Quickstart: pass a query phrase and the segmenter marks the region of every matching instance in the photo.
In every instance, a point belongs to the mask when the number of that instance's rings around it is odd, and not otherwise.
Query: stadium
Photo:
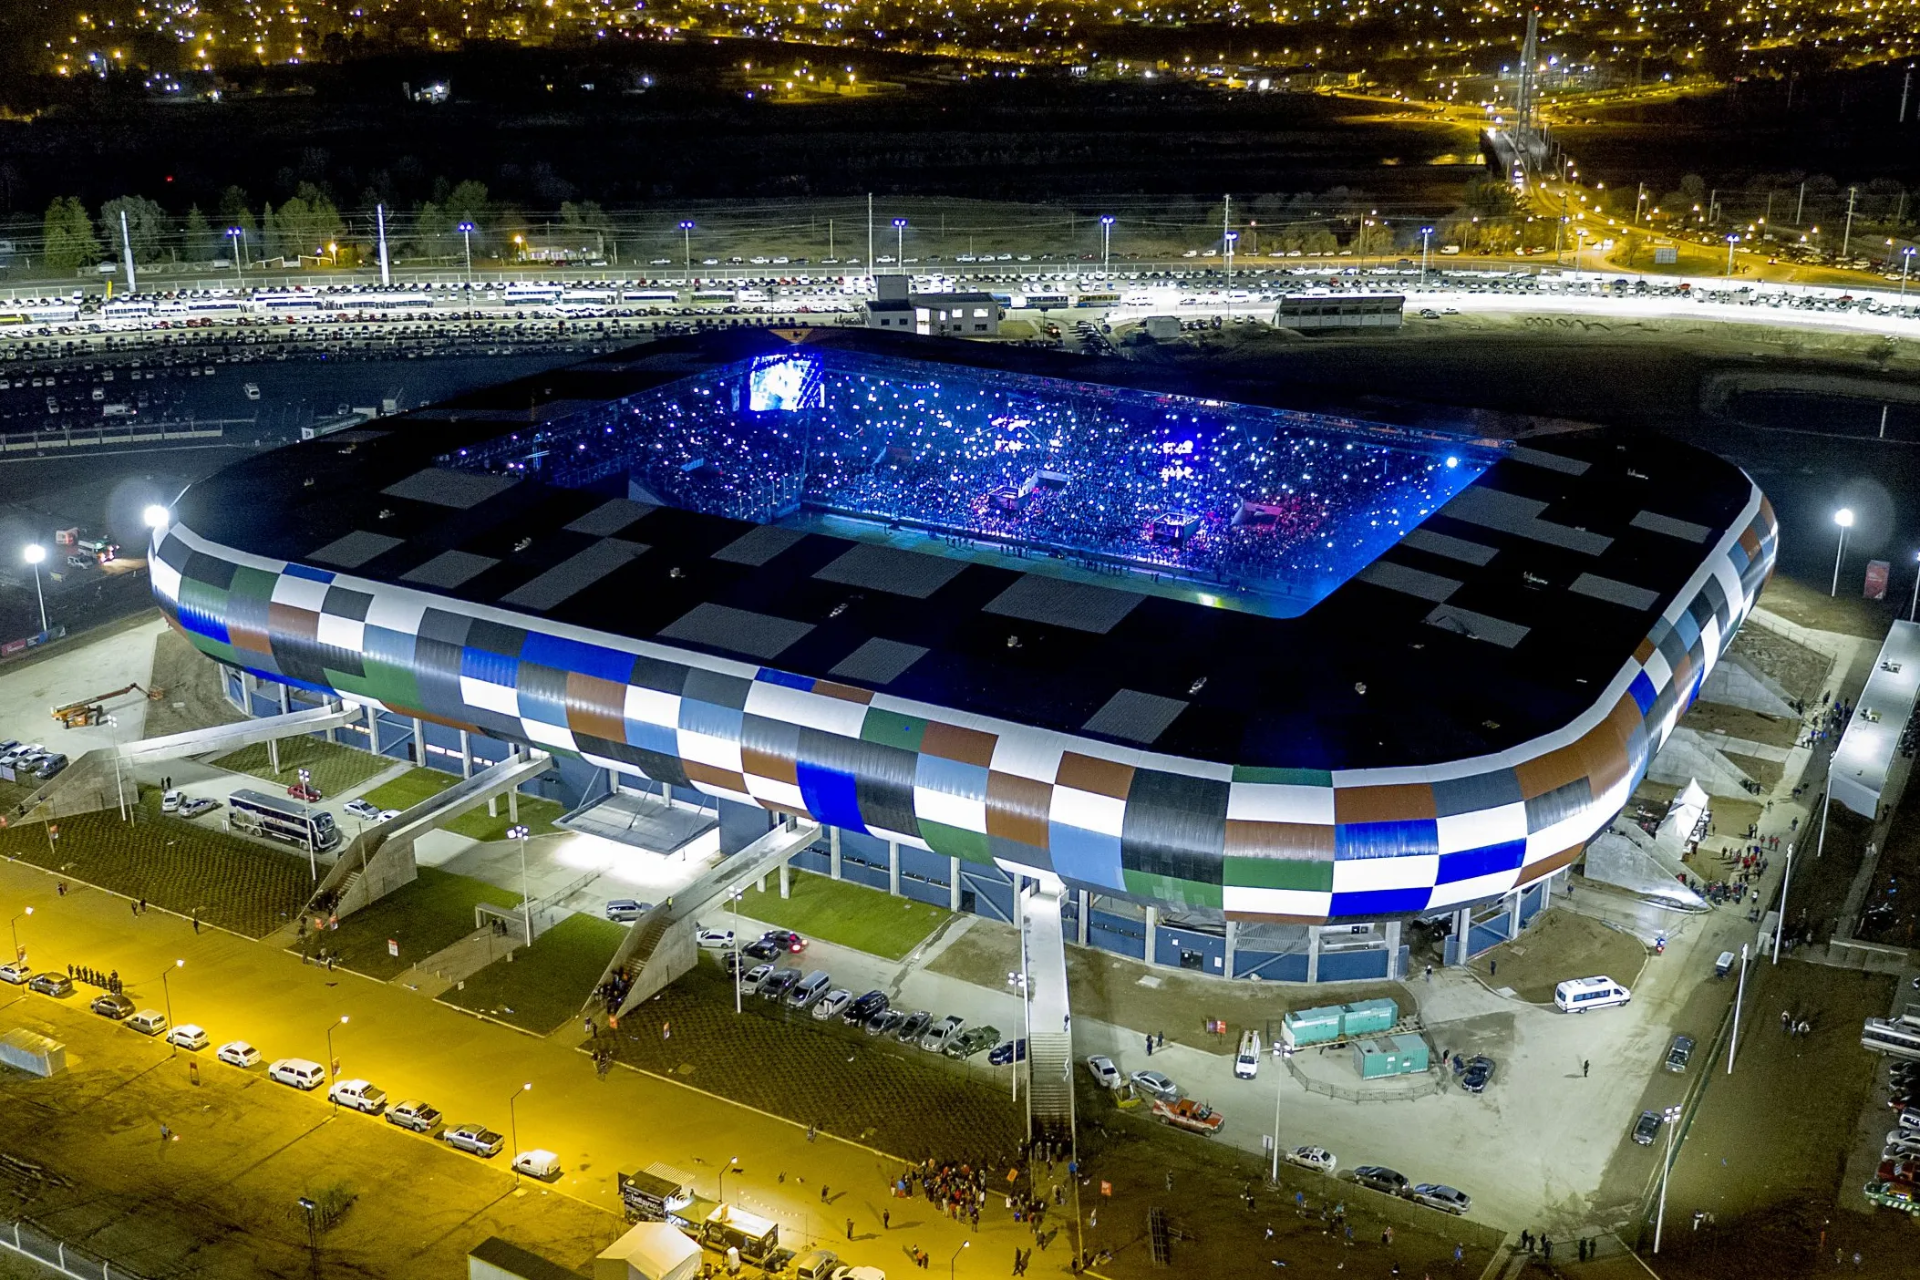
[[[558,758],[539,785],[572,808],[650,792],[713,810],[729,855],[791,818],[819,824],[791,865],[1010,921],[1029,886],[1057,892],[1068,941],[1227,977],[1318,983],[1405,976],[1405,921],[1445,918],[1448,959],[1517,932],[1548,903],[1554,880],[1618,811],[1756,600],[1775,558],[1773,509],[1738,467],[1672,441],[1605,430],[1518,444],[1312,413],[1152,367],[846,330],[762,330],[670,339],[262,455],[186,489],[153,536],[152,583],[164,613],[195,647],[228,667],[228,696],[253,715],[339,699],[367,709],[362,746],[466,772],[529,750]]]

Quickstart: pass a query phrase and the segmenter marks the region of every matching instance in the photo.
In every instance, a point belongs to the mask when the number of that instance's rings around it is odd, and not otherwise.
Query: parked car
[[[34,976],[27,984],[28,990],[44,995],[57,998],[63,998],[73,994],[75,986],[71,978],[64,974],[54,973],[42,973]]]
[[[380,1114],[386,1106],[386,1096],[384,1091],[365,1079],[351,1079],[335,1082],[328,1091],[329,1102],[368,1114]]]
[[[163,792],[161,804],[161,811],[166,814],[178,813],[185,798],[184,792],[179,789],[170,789]]]
[[[1471,1197],[1456,1188],[1443,1184],[1419,1183],[1406,1193],[1408,1198],[1418,1203],[1458,1215],[1464,1215],[1471,1210]]]
[[[1405,1176],[1396,1171],[1386,1167],[1369,1165],[1356,1167],[1353,1172],[1354,1180],[1361,1185],[1390,1194],[1397,1195],[1401,1194],[1409,1184]]]
[[[141,1034],[149,1036],[159,1036],[165,1033],[169,1025],[169,1021],[165,1014],[158,1010],[149,1009],[140,1011],[126,1020],[125,1025]]]
[[[168,1044],[196,1052],[208,1047],[210,1040],[204,1029],[195,1024],[181,1024],[170,1029],[165,1037]]]
[[[522,1175],[541,1180],[550,1181],[558,1177],[561,1171],[561,1163],[556,1153],[541,1148],[517,1153],[512,1162],[512,1168]]]
[[[757,959],[773,960],[784,954],[797,954],[805,949],[806,942],[799,934],[786,930],[773,930],[765,933],[758,939],[744,948],[746,954]]]
[[[8,963],[0,966],[0,981],[15,985],[24,985],[29,983],[32,977],[31,968],[24,962]]]
[[[1178,1100],[1182,1095],[1182,1091],[1171,1079],[1161,1072],[1149,1070],[1136,1070],[1130,1077],[1132,1083],[1141,1094],[1149,1098],[1170,1102]]]
[[[310,1060],[290,1058],[275,1061],[268,1067],[268,1079],[305,1091],[312,1091],[325,1082],[325,1070],[321,1065]]]
[[[1103,1055],[1090,1055],[1086,1060],[1086,1065],[1096,1082],[1102,1087],[1110,1090],[1119,1088],[1123,1080],[1122,1075],[1111,1059]]]
[[[504,1145],[505,1137],[478,1124],[461,1124],[445,1130],[440,1135],[442,1140],[454,1148],[485,1158],[490,1158],[498,1154]]]
[[[1461,1086],[1465,1091],[1476,1094],[1482,1094],[1495,1073],[1496,1065],[1492,1058],[1482,1055],[1477,1055],[1467,1061],[1460,1078]]]
[[[944,1050],[946,1056],[962,1060],[989,1049],[1000,1042],[1001,1034],[996,1026],[986,1025],[968,1027],[952,1037]]]
[[[810,1012],[813,1019],[825,1021],[840,1015],[853,1003],[854,998],[852,992],[843,988],[837,988],[832,990],[815,1005]]]
[[[1675,1035],[1665,1060],[1665,1069],[1672,1072],[1680,1073],[1686,1070],[1695,1046],[1694,1038],[1686,1035]]]
[[[989,1064],[993,1066],[1005,1066],[1027,1059],[1027,1042],[1024,1037],[1015,1040],[1003,1042],[993,1047],[988,1056]]]
[[[301,783],[297,782],[287,787],[287,794],[291,797],[310,803],[316,803],[324,798],[323,793],[310,783]]]
[[[931,1052],[943,1052],[965,1024],[964,1019],[957,1015],[948,1015],[929,1026],[920,1039],[919,1044],[922,1049]]]
[[[1663,1120],[1658,1112],[1646,1110],[1641,1113],[1632,1130],[1632,1138],[1635,1143],[1642,1145],[1651,1145],[1658,1135]]]
[[[1285,1159],[1290,1163],[1329,1175],[1335,1174],[1337,1167],[1337,1158],[1324,1147],[1307,1145],[1295,1147],[1285,1154]]]
[[[871,1036],[881,1036],[895,1034],[908,1017],[905,1011],[889,1008],[883,1008],[869,1017],[865,1024],[866,1033]]]
[[[201,797],[187,799],[182,805],[179,812],[180,817],[190,819],[212,811],[220,807],[220,802],[214,799]]]
[[[395,1103],[386,1110],[385,1117],[389,1123],[418,1133],[431,1133],[442,1117],[439,1111],[426,1102],[415,1099]]]
[[[123,995],[107,992],[94,998],[89,1005],[92,1012],[116,1021],[123,1021],[136,1011],[133,1002]]]
[[[355,798],[345,802],[343,808],[346,814],[364,821],[375,822],[379,821],[382,810],[377,806],[362,798]]]
[[[757,990],[766,979],[775,972],[775,965],[764,963],[754,966],[742,975],[741,982],[744,988]]]
[[[652,905],[630,898],[610,899],[605,906],[605,916],[608,920],[618,922],[630,922],[639,919]]]
[[[218,1048],[215,1055],[222,1062],[241,1068],[250,1068],[259,1064],[262,1057],[256,1048],[243,1041],[226,1042]]]
[[[908,1014],[895,1033],[900,1042],[910,1044],[917,1043],[932,1020],[931,1011],[919,1010]]]
[[[1884,1159],[1879,1166],[1875,1175],[1877,1180],[1885,1182],[1899,1182],[1912,1184],[1920,1180],[1920,1163],[1911,1158]]]
[[[774,972],[760,983],[758,994],[767,1000],[777,1000],[786,995],[801,977],[800,971],[796,969],[782,969]]]
[[[700,928],[696,934],[695,941],[701,949],[728,949],[734,945],[734,931]]]

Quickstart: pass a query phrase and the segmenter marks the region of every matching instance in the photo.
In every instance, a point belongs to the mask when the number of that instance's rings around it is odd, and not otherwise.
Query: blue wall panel
[[[1183,962],[1182,956],[1196,954],[1201,957],[1199,968],[1192,970],[1218,976],[1224,974],[1225,938],[1166,926],[1157,926],[1155,962],[1169,967],[1192,968],[1194,962],[1190,959]]]
[[[773,828],[774,815],[769,811],[727,800],[719,800],[720,846],[722,854],[731,854],[743,849]]]
[[[1392,956],[1387,950],[1359,950],[1334,953],[1323,952],[1319,959],[1318,976],[1321,983],[1385,979],[1390,973]]]

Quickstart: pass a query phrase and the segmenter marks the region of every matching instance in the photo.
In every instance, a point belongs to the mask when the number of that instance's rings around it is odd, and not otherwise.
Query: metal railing
[[[27,1258],[73,1280],[141,1280],[141,1274],[68,1244],[27,1220],[0,1220],[0,1250]]]
[[[1306,1075],[1289,1055],[1282,1058],[1290,1076],[1308,1092],[1356,1103],[1409,1101],[1435,1094],[1445,1089],[1445,1077],[1430,1068],[1420,1079],[1376,1088],[1357,1088],[1321,1081]]]

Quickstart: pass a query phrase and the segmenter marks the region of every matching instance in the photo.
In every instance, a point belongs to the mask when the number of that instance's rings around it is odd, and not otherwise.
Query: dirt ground
[[[1785,774],[1785,767],[1782,762],[1751,756],[1729,751],[1724,753],[1728,761],[1744,772],[1749,777],[1769,791],[1778,786]]]
[[[1647,958],[1647,948],[1639,939],[1595,919],[1565,910],[1550,910],[1517,940],[1499,945],[1468,965],[1491,989],[1511,988],[1520,999],[1537,1004],[1551,1003],[1555,986],[1570,977],[1603,973],[1632,988]]]
[[[145,736],[153,737],[240,721],[243,717],[224,696],[221,666],[196,650],[175,631],[168,629],[155,637],[152,687],[165,691],[162,699],[149,705],[145,725]]]
[[[1074,1013],[1140,1031],[1165,1035],[1171,1041],[1217,1053],[1229,1052],[1241,1028],[1252,1026],[1268,1037],[1287,1012],[1302,1008],[1380,998],[1393,999],[1406,1014],[1418,1009],[1412,988],[1402,983],[1327,984],[1310,988],[1292,984],[1230,983],[1137,962],[1093,949],[1068,946],[1067,961]],[[927,966],[930,970],[986,986],[1001,986],[1007,973],[1018,968],[1017,936],[1011,926],[978,919]],[[1206,1031],[1208,1020],[1227,1022],[1225,1035]]]
[[[1796,643],[1783,636],[1756,625],[1742,627],[1732,646],[1731,652],[1740,655],[1774,680],[1791,696],[1806,701],[1817,700],[1820,690],[1832,668],[1832,659],[1826,655]]]
[[[1800,626],[1867,638],[1877,643],[1886,636],[1891,619],[1905,614],[1896,607],[1896,600],[1873,601],[1844,594],[1831,598],[1823,588],[1826,584],[1799,580],[1777,572],[1765,589],[1761,603],[1771,612]]]
[[[1797,718],[1768,716],[1742,707],[1699,701],[1683,720],[1684,726],[1705,733],[1725,733],[1730,737],[1786,748],[1793,746],[1799,734],[1800,722]]]

